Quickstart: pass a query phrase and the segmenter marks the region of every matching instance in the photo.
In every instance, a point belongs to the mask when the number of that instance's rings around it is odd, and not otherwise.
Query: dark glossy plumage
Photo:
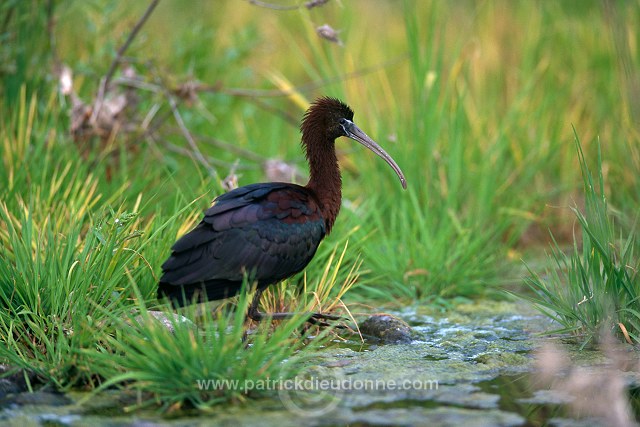
[[[301,126],[302,143],[310,168],[310,178],[306,187],[288,183],[265,183],[248,185],[219,196],[197,227],[182,237],[174,244],[170,258],[162,265],[163,272],[157,296],[170,298],[174,305],[184,305],[195,298],[213,300],[233,296],[240,290],[245,273],[255,281],[260,290],[302,271],[311,260],[324,236],[330,233],[341,206],[341,178],[335,150],[335,138],[346,136],[362,144],[383,158],[396,171],[406,189],[406,182],[402,173],[391,157],[352,122],[354,112],[338,99],[322,98],[313,103],[305,115]],[[251,307],[256,315],[260,292],[258,292]]]
[[[213,206],[206,211],[204,218],[196,228],[177,241],[172,248],[173,254],[162,266],[163,272],[159,292],[172,298],[181,305],[190,300],[194,292],[205,290],[208,300],[221,299],[235,295],[240,289],[245,269],[261,289],[278,282],[304,269],[313,257],[320,242],[326,234],[326,227],[317,200],[305,187],[286,183],[260,183],[239,188],[222,195],[216,199]],[[181,297],[184,290],[186,301]]]

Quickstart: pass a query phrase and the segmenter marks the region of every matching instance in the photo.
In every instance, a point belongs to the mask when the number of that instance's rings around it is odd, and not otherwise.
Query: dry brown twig
[[[107,72],[101,81],[91,117],[90,121],[93,125],[98,117],[102,108],[105,94],[111,79],[120,62],[122,57],[134,39],[153,11],[159,3],[160,0],[152,0],[145,12],[138,22],[135,25],[124,44],[119,48],[114,59],[111,64]]]
[[[198,147],[193,137],[184,122],[180,114],[174,97],[168,92],[166,96],[176,121],[181,131],[191,148],[196,160],[203,165],[211,176],[217,176],[217,172],[206,159]]]
[[[329,24],[324,24],[324,25],[316,27],[316,34],[321,38],[336,44],[343,46],[342,42],[338,36],[339,31],[335,30]],[[298,4],[294,5],[282,5],[256,0],[246,0],[251,4],[256,6],[279,11],[291,11],[299,9],[302,5]],[[330,0],[311,0],[304,3],[304,7],[310,10],[311,9],[325,5]]]
[[[408,54],[404,54],[389,60],[367,67],[362,68],[354,72],[346,73],[330,78],[310,82],[295,86],[288,90],[274,89],[257,89],[235,88],[224,87],[221,83],[209,84],[198,82],[194,83],[190,88],[196,92],[204,92],[221,93],[231,96],[247,98],[256,98],[287,97],[293,94],[303,92],[311,92],[332,84],[365,76],[396,65],[400,64],[408,59]]]
[[[274,10],[283,11],[290,11],[299,9],[302,6],[298,4],[294,5],[282,5],[271,3],[266,2],[258,0],[248,0],[249,3],[257,6]],[[311,9],[316,7],[320,7],[327,3],[330,0],[311,0],[304,3],[304,8]]]

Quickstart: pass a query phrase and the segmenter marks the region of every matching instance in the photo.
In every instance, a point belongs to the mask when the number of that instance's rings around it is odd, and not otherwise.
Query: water
[[[622,351],[616,363],[611,362],[611,356],[596,350],[581,350],[569,341],[541,337],[538,332],[551,329],[548,320],[513,303],[481,302],[440,315],[425,313],[414,307],[408,312],[395,313],[414,327],[419,337],[409,344],[391,345],[363,343],[354,337],[333,342],[303,373],[305,379],[322,379],[342,385],[339,389],[318,390],[317,385],[303,391],[278,391],[241,403],[221,405],[204,414],[192,409],[164,416],[152,408],[127,413],[121,408],[135,404],[137,396],[112,390],[93,395],[75,392],[64,396],[53,394],[6,396],[0,403],[0,425],[78,426],[183,425],[252,425],[285,427],[304,424],[314,426],[337,425],[528,426],[578,426],[611,425],[616,405],[629,399],[629,420],[640,418],[640,379],[638,357],[635,351]],[[536,358],[541,348],[551,341],[556,345],[558,353],[565,353],[570,364],[560,368],[545,384]],[[597,417],[582,408],[577,412],[573,403],[595,397],[597,402],[603,402],[606,411]],[[598,404],[587,405],[587,409],[598,409]],[[577,394],[569,385],[579,385]],[[616,379],[623,388],[615,389]]]

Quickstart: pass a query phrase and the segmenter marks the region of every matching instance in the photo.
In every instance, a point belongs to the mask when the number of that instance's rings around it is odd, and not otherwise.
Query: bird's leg
[[[301,313],[283,312],[270,313],[268,314],[260,312],[258,308],[263,290],[258,289],[256,292],[248,310],[247,316],[254,321],[260,321],[266,318],[273,320],[280,320],[287,319],[300,314]],[[340,320],[344,318],[340,316],[322,313],[309,313],[311,317],[306,321],[312,324],[322,326],[332,326],[325,320]],[[347,328],[344,325],[338,324],[335,328]]]
[[[254,297],[249,307],[247,315],[249,318],[255,321],[259,321],[263,319],[264,315],[260,312],[258,308],[261,298],[263,290],[257,288]]]

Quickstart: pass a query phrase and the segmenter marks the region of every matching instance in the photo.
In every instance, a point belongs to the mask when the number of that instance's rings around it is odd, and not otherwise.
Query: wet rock
[[[69,405],[73,402],[63,394],[43,391],[37,391],[33,393],[21,393],[17,395],[12,399],[13,403],[21,405],[34,405],[57,406],[62,406]]]
[[[20,393],[24,390],[20,385],[13,381],[4,378],[0,380],[0,399],[4,397],[8,394]]]
[[[376,339],[385,344],[398,344],[409,343],[414,340],[420,338],[420,334],[412,328],[403,320],[389,314],[376,314],[371,316],[359,325],[360,332],[366,337]]]
[[[16,369],[6,365],[0,364],[0,400],[9,394],[21,393],[27,390],[27,385],[25,379],[24,371],[21,369]],[[35,374],[27,374],[29,380],[33,382],[35,379]]]

